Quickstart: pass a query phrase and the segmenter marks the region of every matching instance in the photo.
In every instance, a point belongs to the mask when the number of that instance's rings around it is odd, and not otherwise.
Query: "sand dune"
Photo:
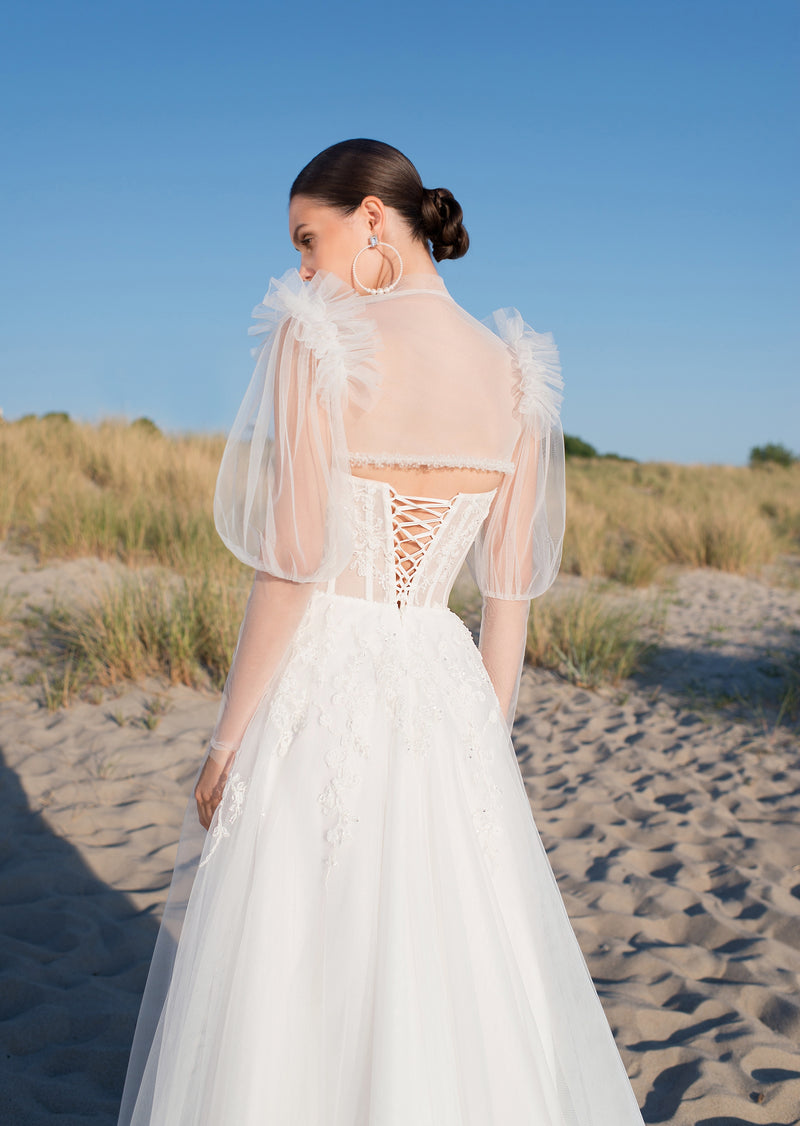
[[[515,740],[533,811],[646,1121],[679,1126],[800,1123],[800,751],[796,737],[771,722],[714,706],[716,697],[754,690],[774,648],[797,643],[800,592],[753,579],[699,571],[676,573],[659,655],[647,673],[617,689],[594,693],[570,686],[552,673],[528,669],[522,680]],[[0,742],[5,817],[0,830],[0,917],[4,934],[0,1007],[2,1121],[12,1126],[113,1124],[135,1018],[189,789],[217,710],[217,696],[152,682],[53,714],[40,705],[40,690],[23,682],[31,664],[8,647],[0,652],[2,719]],[[24,556],[0,555],[0,588],[28,603],[82,596],[115,568],[89,560],[35,569]]]

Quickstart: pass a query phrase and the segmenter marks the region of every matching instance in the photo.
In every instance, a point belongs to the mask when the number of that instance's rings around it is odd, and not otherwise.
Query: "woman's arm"
[[[316,585],[279,578],[267,572],[260,571],[255,574],[232,662],[223,693],[218,719],[210,744],[210,749],[195,790],[200,822],[207,829],[221,798],[226,778],[248,725],[265,693],[269,690],[281,662],[299,625]]]
[[[479,641],[479,648],[488,674],[493,686],[510,732],[513,725],[526,646],[528,617],[530,600],[510,600],[488,597],[483,600]]]

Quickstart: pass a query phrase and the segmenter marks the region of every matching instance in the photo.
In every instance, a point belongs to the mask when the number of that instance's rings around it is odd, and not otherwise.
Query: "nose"
[[[315,271],[311,269],[307,266],[301,266],[299,273],[303,281],[309,281],[314,275]]]

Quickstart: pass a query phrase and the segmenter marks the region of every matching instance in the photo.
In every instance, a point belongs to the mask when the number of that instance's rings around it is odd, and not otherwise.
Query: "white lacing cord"
[[[406,602],[414,576],[445,517],[452,506],[453,501],[433,501],[428,497],[403,495],[390,488],[396,588],[398,604]]]
[[[356,465],[367,465],[379,467],[397,466],[407,468],[439,468],[472,469],[510,473],[515,469],[514,462],[502,459],[480,458],[467,458],[456,455],[427,456],[423,455],[405,455],[386,453],[376,454],[353,452],[349,456],[350,463]]]

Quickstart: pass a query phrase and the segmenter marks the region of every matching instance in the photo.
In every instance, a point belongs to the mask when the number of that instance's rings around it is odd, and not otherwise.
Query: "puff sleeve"
[[[352,554],[351,483],[342,409],[349,398],[366,409],[372,404],[381,378],[374,359],[378,342],[376,325],[366,316],[358,295],[332,274],[320,270],[310,282],[303,282],[295,269],[272,281],[263,301],[252,310],[256,323],[248,332],[264,338],[253,351],[257,365],[227,441],[218,476],[214,500],[214,519],[220,537],[236,556],[256,571],[210,745],[210,757],[226,764],[237,751],[252,716],[273,682],[316,585],[338,574]]]
[[[560,419],[563,383],[559,354],[551,333],[537,333],[513,307],[495,311],[484,323],[504,341],[510,355],[514,394],[513,411],[520,425],[512,458],[514,467],[498,489],[486,519],[470,551],[469,564],[483,599],[479,647],[510,728],[513,722],[523,661],[530,600],[544,593],[556,579],[562,555],[566,510],[564,435]]]
[[[319,270],[307,284],[295,268],[272,280],[263,301],[254,308],[250,334],[264,336],[260,345],[253,349],[256,363],[251,382],[229,435],[217,479],[214,502],[214,519],[220,537],[237,557],[254,568],[295,582],[315,582],[335,576],[352,553],[352,522],[345,518],[350,500],[348,457],[343,424],[343,405],[348,399],[367,410],[373,403],[381,380],[374,358],[378,344],[377,329],[356,292],[331,273]]]

